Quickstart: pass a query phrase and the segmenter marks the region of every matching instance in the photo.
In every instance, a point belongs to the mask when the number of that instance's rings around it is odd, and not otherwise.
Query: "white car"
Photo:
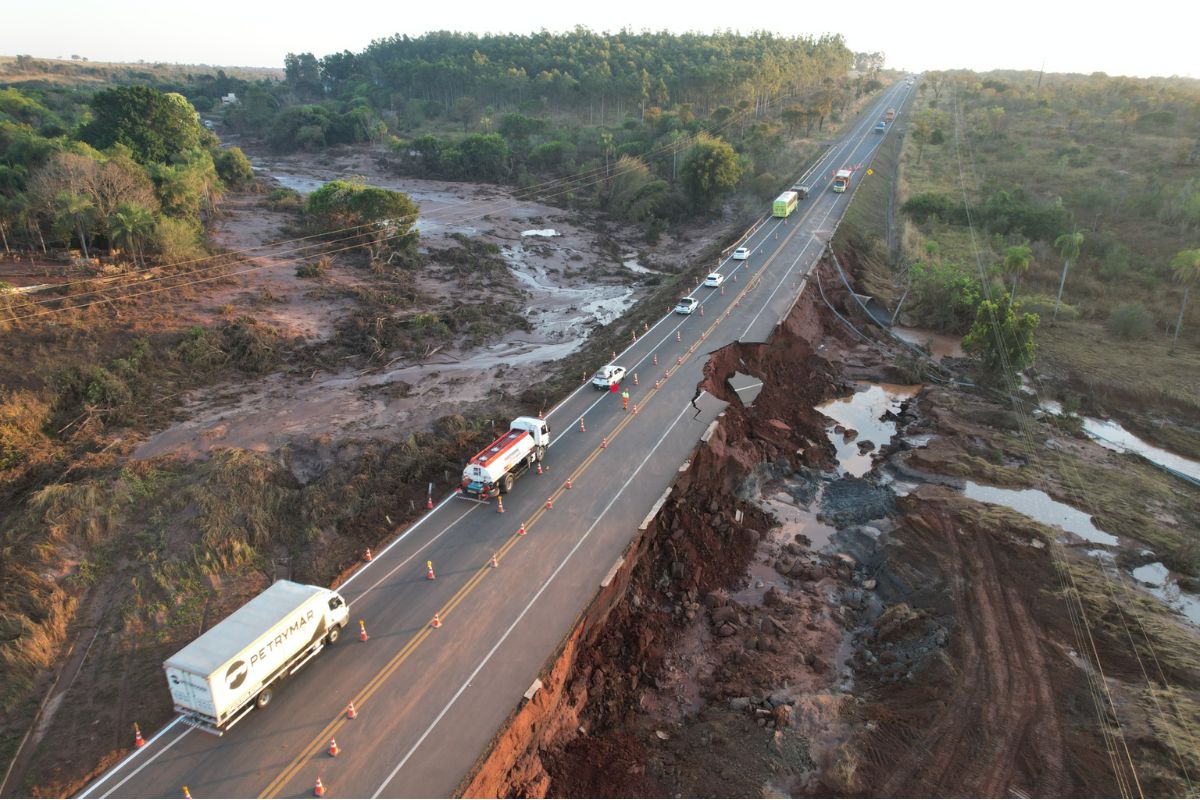
[[[719,273],[711,273],[706,278],[703,284],[705,287],[714,288],[721,286],[726,277]]]
[[[748,248],[744,247],[738,247],[733,253],[732,258],[736,260],[745,260],[749,258],[750,252]]]
[[[692,314],[695,309],[698,305],[698,299],[691,297],[686,297],[681,299],[673,311],[678,314],[688,315]]]
[[[605,390],[610,389],[612,382],[620,383],[624,378],[626,374],[626,368],[616,365],[606,365],[599,370],[592,379],[593,386],[598,389]]]

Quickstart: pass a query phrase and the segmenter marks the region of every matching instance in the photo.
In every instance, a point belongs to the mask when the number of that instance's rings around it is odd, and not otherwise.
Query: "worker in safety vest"
[[[627,389],[623,390],[621,395],[623,403],[623,407],[627,412],[629,404],[630,395]]]

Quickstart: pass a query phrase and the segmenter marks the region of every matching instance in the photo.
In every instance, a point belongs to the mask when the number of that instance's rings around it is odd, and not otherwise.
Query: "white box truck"
[[[188,724],[219,736],[255,708],[266,708],[272,699],[275,683],[298,670],[328,644],[333,644],[348,621],[348,608],[343,598],[334,590],[280,580],[163,663],[174,706]]]

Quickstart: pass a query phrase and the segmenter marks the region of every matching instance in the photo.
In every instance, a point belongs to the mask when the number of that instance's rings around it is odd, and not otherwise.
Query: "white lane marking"
[[[178,716],[151,737],[143,748],[137,749],[103,775],[98,778],[78,795],[79,798],[86,798],[113,775],[147,750],[160,738],[176,725],[182,721],[182,716]]]
[[[763,303],[759,311],[752,319],[743,332],[738,338],[741,339],[749,335],[750,330],[760,317],[769,307],[771,301],[787,279],[813,243],[818,241],[814,230],[802,249],[782,277],[775,288]],[[836,207],[835,203],[819,224],[824,224]]]
[[[682,418],[693,406],[689,400],[672,423],[587,530],[580,538],[513,621],[475,669],[396,766],[371,797],[378,798],[401,769],[440,722],[471,683],[488,663],[537,601],[559,574],[636,477],[648,461]]]
[[[359,601],[415,558],[425,549],[450,530],[469,514],[479,507],[476,505],[472,505],[444,528],[415,550],[406,558],[382,576],[373,584],[352,600],[347,600],[347,607]]]
[[[102,800],[109,797],[110,795],[152,763],[160,756],[189,734],[193,729],[189,727],[182,731],[178,736],[155,753],[142,764],[104,794],[99,797]]]
[[[432,509],[428,511],[419,519],[413,523],[398,537],[379,552],[372,561],[364,564],[344,582],[335,588],[339,591],[349,584],[375,564],[389,551],[415,531],[445,505],[456,497],[456,493],[451,493],[444,498]]]

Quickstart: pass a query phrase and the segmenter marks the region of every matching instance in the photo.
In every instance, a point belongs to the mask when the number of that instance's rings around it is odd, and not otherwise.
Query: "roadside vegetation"
[[[983,303],[1012,300],[1016,321],[1035,314],[1029,361],[1060,397],[1081,397],[1088,413],[1113,414],[1144,430],[1159,427],[1143,415],[1184,415],[1193,433],[1169,437],[1180,443],[1194,437],[1200,404],[1200,310],[1194,300],[1200,269],[1196,254],[1200,238],[1200,111],[1200,83],[1186,79],[1141,79],[1007,72],[935,72],[922,76],[908,117],[895,195],[897,248],[870,271],[873,290],[893,308],[903,298],[901,320],[938,331],[966,335],[977,323]],[[977,335],[975,349],[994,365],[1000,360]],[[867,220],[859,220],[847,233],[866,230]]]

